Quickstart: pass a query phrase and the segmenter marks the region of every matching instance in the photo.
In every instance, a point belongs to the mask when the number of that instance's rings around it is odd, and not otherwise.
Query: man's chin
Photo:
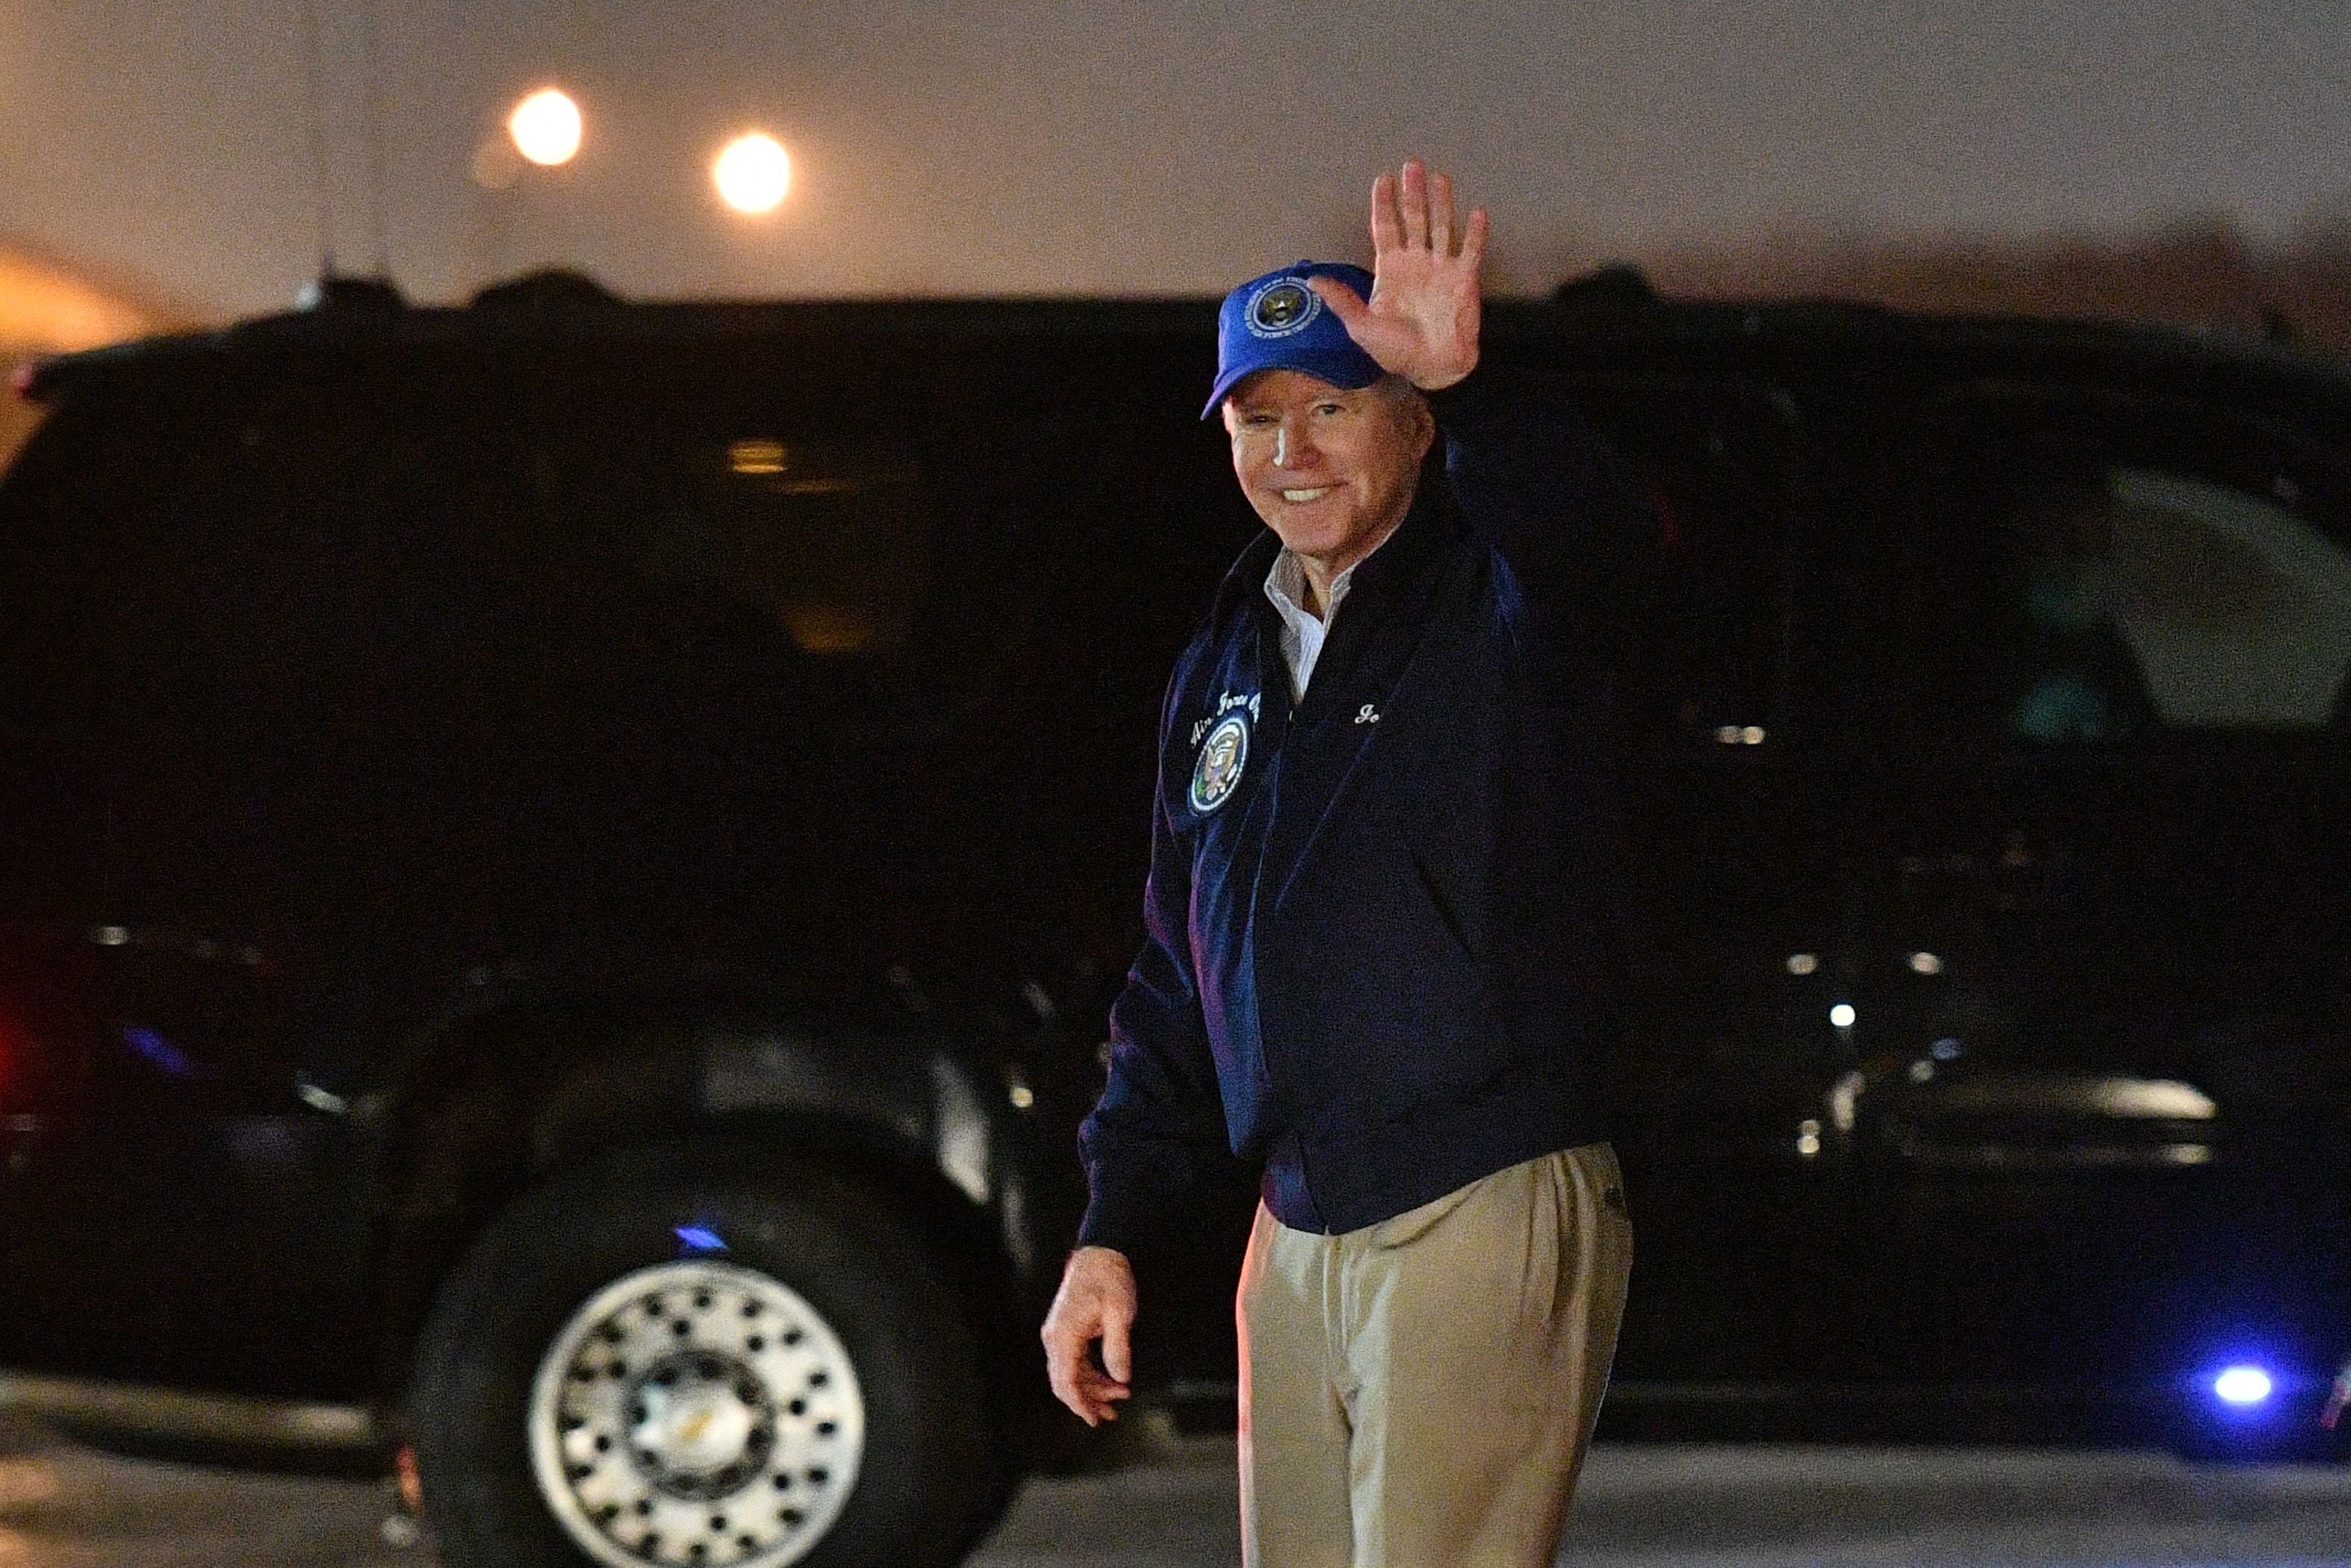
[[[1332,558],[1344,551],[1353,536],[1353,531],[1344,527],[1296,516],[1296,507],[1259,515],[1294,554],[1320,559]]]

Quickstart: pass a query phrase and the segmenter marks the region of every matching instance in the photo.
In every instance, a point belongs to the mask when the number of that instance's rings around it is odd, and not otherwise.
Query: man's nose
[[[1290,468],[1302,466],[1313,461],[1313,450],[1310,440],[1303,430],[1285,420],[1278,430],[1273,456],[1275,467]]]

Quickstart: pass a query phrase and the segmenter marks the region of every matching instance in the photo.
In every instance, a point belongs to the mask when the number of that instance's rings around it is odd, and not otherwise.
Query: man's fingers
[[[1102,1324],[1102,1363],[1111,1378],[1123,1386],[1131,1381],[1130,1322],[1125,1316],[1109,1312]]]
[[[1087,1412],[1076,1385],[1073,1368],[1065,1366],[1057,1354],[1049,1353],[1049,1385],[1055,1398],[1082,1418],[1087,1418]]]
[[[1487,212],[1482,207],[1472,210],[1468,220],[1462,244],[1461,257],[1474,272],[1481,267],[1490,225]]]
[[[1401,185],[1400,210],[1404,243],[1415,250],[1426,248],[1429,237],[1429,204],[1426,167],[1417,160],[1410,160],[1403,166]]]
[[[1111,1397],[1125,1397],[1123,1388],[1113,1393],[1113,1386],[1085,1360],[1081,1347],[1072,1350],[1057,1343],[1049,1347],[1049,1382],[1055,1397],[1073,1413],[1091,1426],[1114,1415],[1107,1402]]]
[[[1063,1401],[1092,1427],[1117,1417],[1116,1402],[1130,1398],[1131,1392],[1126,1386],[1111,1382],[1090,1365],[1085,1365],[1072,1391],[1072,1396]]]
[[[1430,176],[1428,199],[1430,246],[1437,256],[1447,258],[1452,255],[1456,219],[1452,183],[1449,175],[1439,172]]]
[[[1356,345],[1385,367],[1388,355],[1393,353],[1396,326],[1375,318],[1368,304],[1342,281],[1319,276],[1307,280],[1307,286],[1327,303]]]
[[[1076,1384],[1077,1374],[1082,1359],[1082,1344],[1074,1342],[1065,1333],[1049,1331],[1044,1339],[1050,1385],[1056,1398],[1081,1415]]]
[[[1089,1402],[1107,1406],[1108,1403],[1128,1399],[1132,1392],[1130,1385],[1109,1377],[1089,1364],[1081,1365],[1077,1386],[1080,1392]]]
[[[1368,305],[1346,284],[1335,278],[1318,276],[1306,279],[1307,287],[1322,298],[1343,323],[1351,329],[1368,316]]]
[[[1395,177],[1384,171],[1375,178],[1373,188],[1371,208],[1371,233],[1375,256],[1400,247],[1405,243],[1402,223],[1396,204]]]
[[[1131,1387],[1106,1377],[1080,1354],[1065,1361],[1055,1354],[1049,1381],[1055,1397],[1073,1413],[1091,1426],[1116,1416],[1114,1403],[1131,1397]]]

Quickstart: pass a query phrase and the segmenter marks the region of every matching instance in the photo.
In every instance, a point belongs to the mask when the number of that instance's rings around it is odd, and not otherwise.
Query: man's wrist
[[[1468,372],[1441,385],[1427,386],[1420,389],[1441,423],[1467,410],[1472,410],[1486,402],[1479,390],[1484,387],[1488,377],[1480,373],[1479,365],[1474,364]]]
[[[1096,1184],[1074,1239],[1077,1248],[1099,1247],[1131,1257],[1136,1241],[1147,1238],[1162,1211],[1163,1197],[1143,1186],[1102,1179],[1098,1171]]]
[[[1474,356],[1467,366],[1437,378],[1414,380],[1413,384],[1425,393],[1438,392],[1458,385],[1476,371],[1479,361]]]

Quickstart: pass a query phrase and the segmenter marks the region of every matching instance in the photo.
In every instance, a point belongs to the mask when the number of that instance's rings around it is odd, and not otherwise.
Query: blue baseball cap
[[[1302,260],[1245,283],[1226,297],[1219,314],[1219,362],[1217,379],[1201,417],[1212,418],[1233,386],[1249,375],[1268,369],[1292,369],[1345,390],[1373,385],[1386,372],[1353,340],[1341,320],[1304,280],[1317,277],[1335,279],[1367,301],[1374,285],[1374,275],[1358,266]]]

